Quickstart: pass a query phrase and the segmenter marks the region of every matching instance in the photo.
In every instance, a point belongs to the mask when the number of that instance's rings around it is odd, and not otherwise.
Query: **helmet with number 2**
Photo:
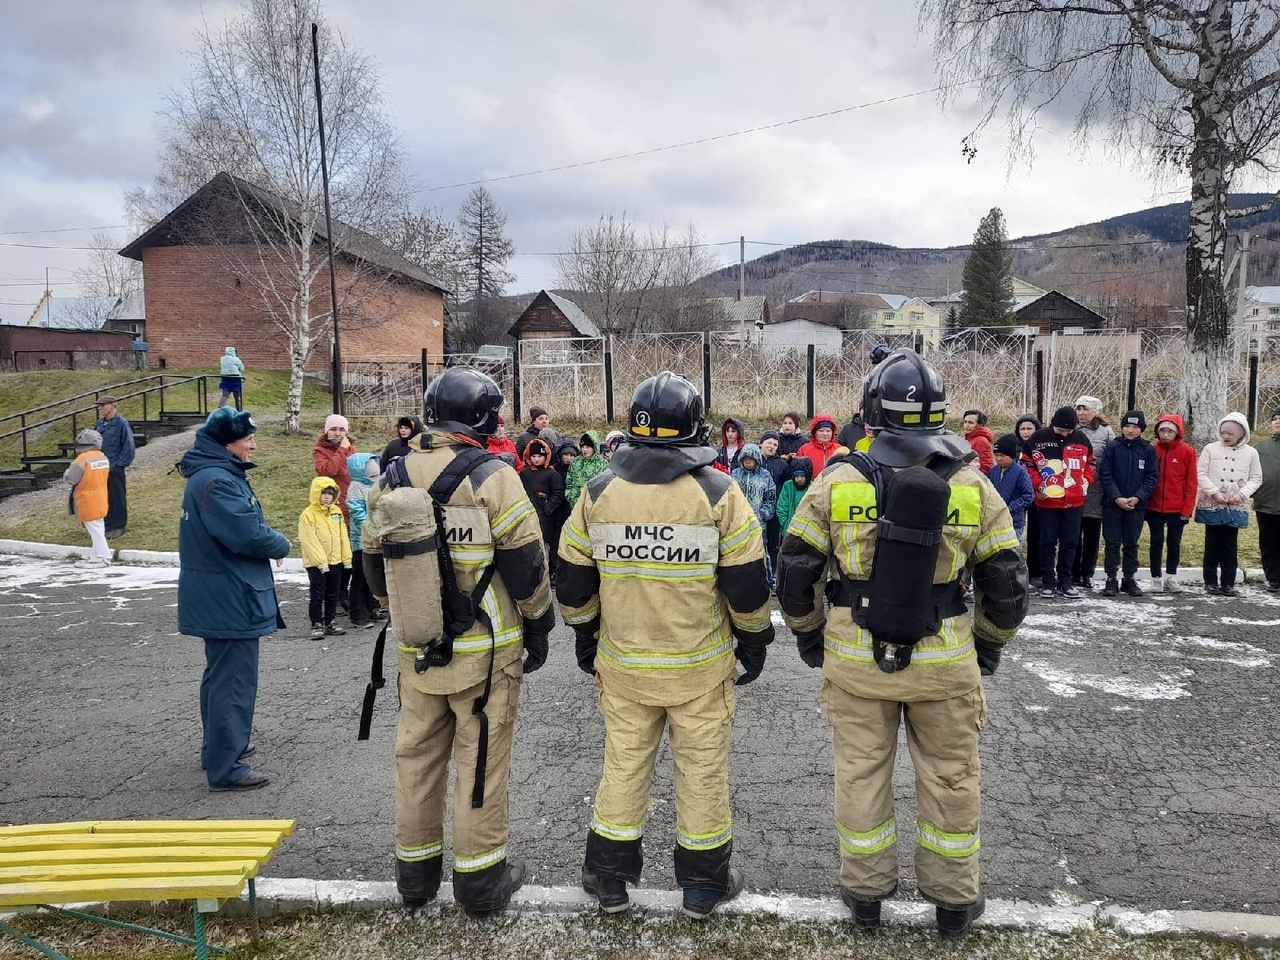
[[[633,443],[658,445],[689,446],[701,444],[706,437],[703,402],[698,392],[688,380],[669,371],[665,371],[642,382],[636,389],[631,402],[627,439]]]
[[[937,370],[913,350],[902,348],[893,351],[874,369],[864,385],[863,407],[865,423],[873,429],[901,435],[933,435],[943,433],[947,403],[943,381]]]

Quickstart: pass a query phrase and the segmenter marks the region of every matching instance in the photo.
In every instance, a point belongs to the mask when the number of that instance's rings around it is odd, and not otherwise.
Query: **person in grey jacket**
[[[1073,566],[1073,585],[1081,589],[1093,590],[1093,577],[1096,570],[1103,525],[1103,493],[1101,484],[1096,482],[1090,486],[1084,508],[1080,537]],[[1085,395],[1076,400],[1075,407],[1079,422],[1079,430],[1090,440],[1095,464],[1100,462],[1108,444],[1117,437],[1109,423],[1102,415],[1102,401],[1096,397]]]
[[[125,471],[132,465],[135,455],[135,440],[129,421],[117,412],[117,399],[109,394],[99,398],[97,402],[98,416],[95,429],[102,437],[102,451],[108,458],[110,465],[108,480],[109,510],[104,522],[107,540],[118,538],[126,531],[128,518],[126,476]]]
[[[267,524],[261,507],[247,479],[256,445],[256,425],[250,412],[221,407],[213,411],[196,434],[195,443],[178,464],[178,471],[186,480],[179,526],[178,626],[180,634],[203,638],[206,664],[200,687],[200,709],[203,732],[201,756],[211,792],[250,790],[266,786],[270,777],[252,770],[246,762],[255,751],[250,735],[256,701],[260,637],[283,628],[270,560],[281,566],[291,547],[288,539]]]
[[[220,384],[221,396],[219,406],[223,406],[227,404],[229,398],[234,398],[234,404],[237,410],[241,410],[243,401],[243,380],[244,366],[243,361],[239,358],[235,347],[229,346],[224,349],[224,354],[220,359]]]

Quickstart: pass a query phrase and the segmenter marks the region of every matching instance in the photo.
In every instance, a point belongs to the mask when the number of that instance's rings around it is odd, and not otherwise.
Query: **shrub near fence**
[[[738,416],[756,423],[776,421],[789,409],[807,416],[811,389],[814,409],[845,421],[860,405],[863,379],[870,371],[869,351],[876,343],[911,347],[911,338],[861,330],[846,331],[840,352],[814,351],[811,371],[808,347],[778,348],[724,333],[670,333],[607,338],[525,339],[519,345],[517,371],[521,410],[513,410],[517,384],[510,366],[467,356],[454,356],[452,364],[475,362],[497,379],[507,401],[508,419],[521,422],[529,405],[544,406],[555,417],[604,421],[606,405],[606,353],[610,362],[615,420],[624,420],[634,387],[648,377],[667,369],[685,376],[702,390],[705,363],[709,362],[712,417]],[[1044,414],[1085,394],[1099,397],[1113,420],[1127,407],[1131,361],[1137,360],[1137,403],[1149,417],[1177,408],[1185,349],[1185,332],[1180,329],[1145,330],[1139,333],[1109,330],[1073,335],[1028,335],[1024,328],[971,329],[946,336],[937,346],[922,345],[923,353],[944,377],[953,413],[976,407],[993,417],[1010,420],[1037,407],[1037,357],[1043,373]],[[421,410],[421,358],[390,357],[346,363],[344,376],[349,415],[389,416]],[[1279,343],[1259,355],[1258,397],[1263,420],[1280,397],[1280,347]],[[1229,408],[1248,412],[1248,355],[1228,380]]]

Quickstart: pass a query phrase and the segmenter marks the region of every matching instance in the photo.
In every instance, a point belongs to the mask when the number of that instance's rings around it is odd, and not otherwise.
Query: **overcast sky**
[[[508,234],[516,245],[514,293],[552,284],[553,258],[574,229],[610,211],[643,223],[694,224],[723,263],[736,262],[741,234],[750,259],[786,245],[825,239],[867,239],[904,247],[967,244],[979,220],[993,205],[1003,208],[1011,236],[1048,232],[1185,197],[1181,189],[1155,188],[1144,175],[1096,149],[1083,157],[1070,151],[1071,116],[1042,116],[1034,166],[1008,169],[1006,147],[998,129],[984,134],[976,161],[965,163],[959,143],[973,123],[972,105],[940,109],[929,37],[917,35],[914,5],[880,0],[491,0],[470,4],[439,0],[329,0],[328,19],[381,65],[388,111],[400,132],[410,171],[423,186],[420,200],[453,216],[470,187],[449,185],[518,174],[719,136],[714,142],[486,184],[508,217]],[[0,40],[0,316],[11,323],[42,294],[46,267],[57,295],[73,295],[69,272],[84,260],[80,247],[102,226],[125,243],[121,196],[155,176],[157,115],[164,91],[182,78],[199,17],[220,21],[236,4],[212,0],[45,0],[7,5]],[[724,135],[831,111],[845,112],[738,136]]]

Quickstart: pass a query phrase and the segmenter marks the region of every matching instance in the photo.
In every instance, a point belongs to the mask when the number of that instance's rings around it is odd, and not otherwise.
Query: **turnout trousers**
[[[841,886],[860,900],[879,900],[891,896],[899,885],[893,779],[899,725],[905,723],[906,737],[915,773],[917,816],[915,867],[920,893],[931,902],[962,906],[976,902],[979,894],[980,801],[978,740],[985,718],[985,700],[980,686],[958,697],[940,701],[908,702],[863,699],[827,680],[822,689],[822,707],[833,732],[836,824],[841,848]]]
[[[729,863],[732,850],[732,828],[729,798],[728,761],[735,704],[734,682],[729,679],[689,702],[676,705],[648,705],[635,702],[601,685],[598,703],[604,719],[606,735],[603,776],[597,792],[586,849],[585,870],[599,877],[639,882],[643,863],[642,838],[650,803],[650,788],[664,728],[669,728],[676,800],[677,844],[674,853],[675,877],[681,888],[726,891],[729,886]]]
[[[522,665],[517,661],[493,672],[491,693],[485,711],[489,719],[487,758],[483,806],[473,808],[473,790],[481,742],[480,721],[471,711],[485,684],[452,694],[423,694],[399,676],[400,711],[396,742],[396,874],[400,895],[425,900],[435,898],[441,880],[450,758],[456,767],[452,836],[454,896],[463,905],[485,901],[493,888],[505,879],[508,835],[508,791],[512,738],[522,680]]]

